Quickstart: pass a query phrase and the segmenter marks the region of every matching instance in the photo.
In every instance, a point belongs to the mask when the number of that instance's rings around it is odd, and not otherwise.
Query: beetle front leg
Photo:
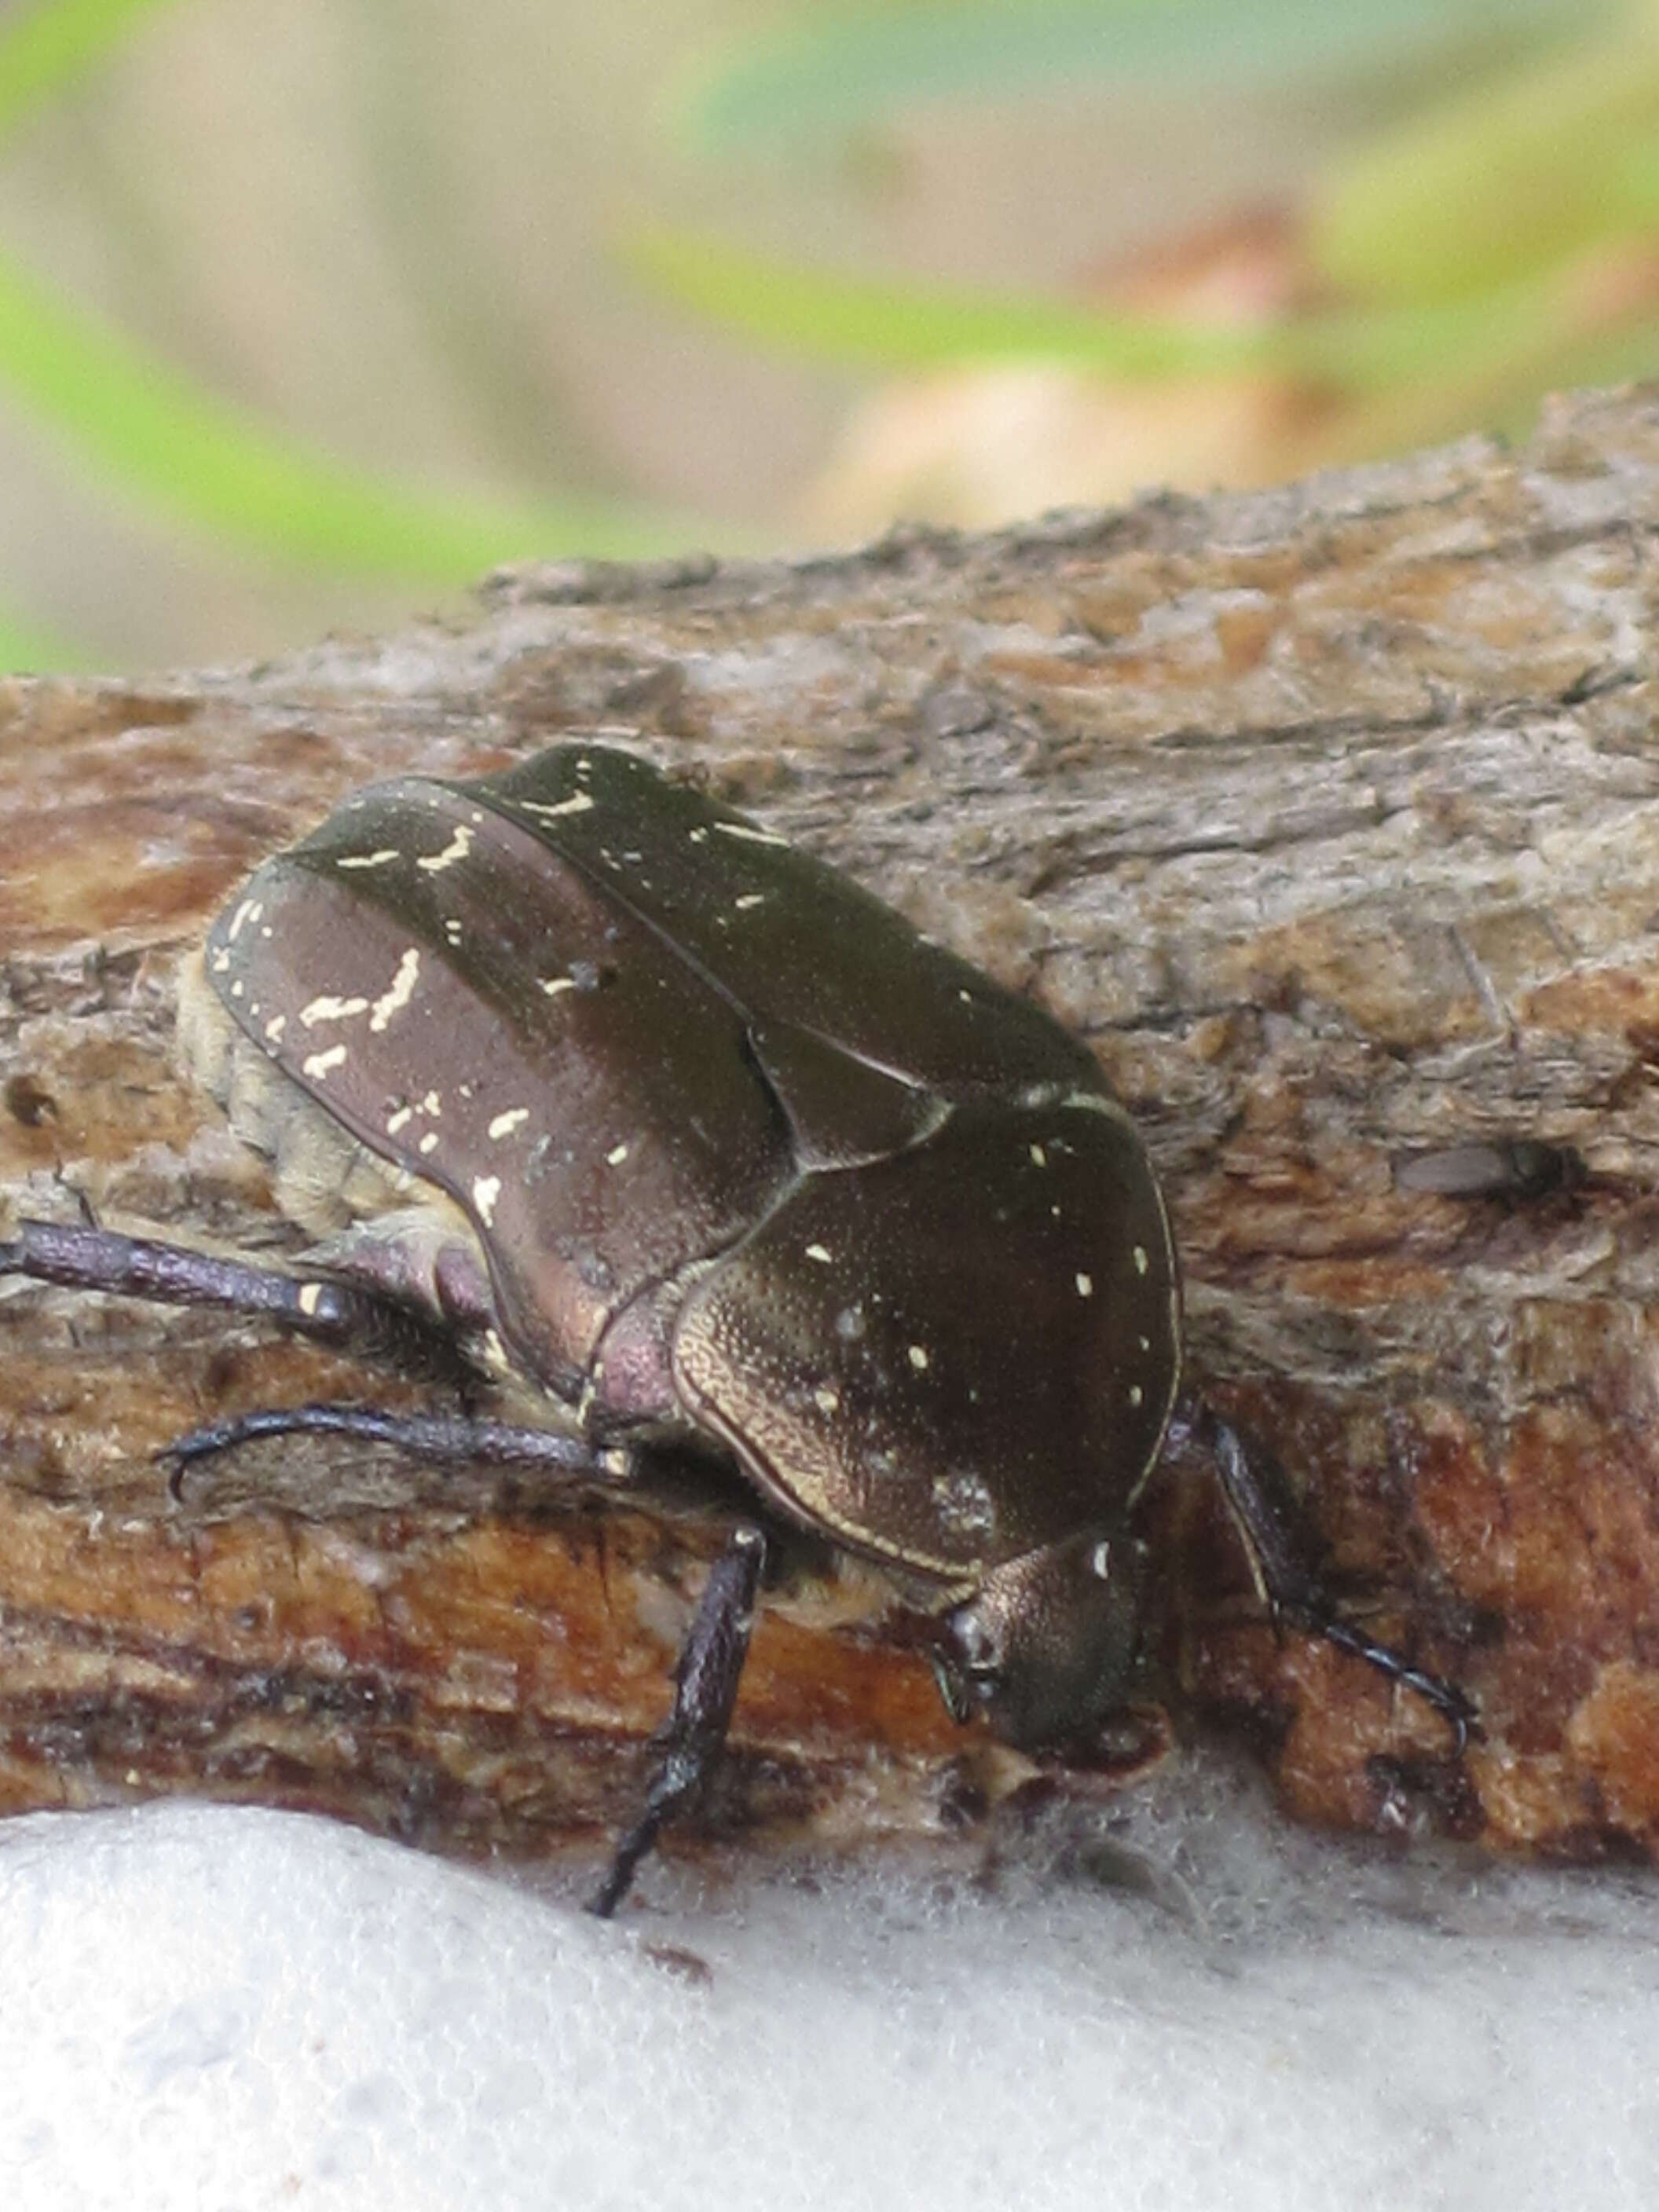
[[[1191,1441],[1211,1455],[1224,1497],[1249,1551],[1253,1573],[1276,1624],[1285,1621],[1361,1660],[1422,1697],[1449,1722],[1460,1754],[1471,1733],[1479,1734],[1477,1709],[1457,1686],[1418,1667],[1341,1616],[1303,1557],[1294,1520],[1282,1500],[1273,1496],[1269,1463],[1239,1432],[1206,1406],[1188,1400],[1170,1424],[1172,1442]]]
[[[653,1845],[663,1826],[679,1814],[697,1792],[724,1746],[749,1645],[754,1604],[765,1557],[765,1540],[758,1529],[744,1525],[735,1531],[726,1550],[712,1567],[674,1670],[676,1692],[673,1711],[658,1740],[664,1756],[647,1792],[644,1811],[617,1844],[605,1880],[588,1907],[597,1917],[610,1918],[626,1893],[637,1867]]]

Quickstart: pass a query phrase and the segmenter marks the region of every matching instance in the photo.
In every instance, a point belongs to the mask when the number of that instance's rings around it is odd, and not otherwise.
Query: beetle
[[[79,1226],[26,1222],[0,1252],[0,1272],[270,1315],[311,1334],[374,1336],[415,1318],[475,1371],[516,1388],[514,1421],[338,1405],[255,1411],[178,1440],[175,1469],[255,1436],[313,1430],[378,1437],[436,1459],[530,1462],[556,1480],[615,1486],[677,1438],[717,1445],[766,1508],[876,1565],[927,1620],[946,1705],[1029,1749],[1085,1738],[1121,1701],[1136,1644],[1143,1566],[1132,1516],[1166,1445],[1182,1435],[1207,1446],[1269,1607],[1429,1698],[1462,1741],[1474,1712],[1462,1693],[1342,1620],[1308,1570],[1257,1452],[1201,1403],[1182,1397],[1180,1273],[1166,1206],[1143,1141],[1087,1048],[1042,1011],[923,936],[876,897],[762,825],[623,749],[573,742],[471,781],[409,776],[365,789],[258,870],[221,913],[180,981],[180,1042],[242,1136],[272,1157],[282,1206],[319,1241],[293,1273]],[[766,1543],[745,1522],[710,1573],[681,1655],[659,1770],[592,1903],[612,1912],[662,1826],[690,1798],[720,1749],[738,1691]]]

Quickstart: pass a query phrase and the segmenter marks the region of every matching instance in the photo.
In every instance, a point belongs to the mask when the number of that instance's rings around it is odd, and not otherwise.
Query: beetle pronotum
[[[1179,1273],[1163,1199],[1141,1140],[1086,1049],[1042,1012],[919,935],[890,908],[765,829],[620,750],[570,744],[471,783],[407,778],[365,790],[258,871],[218,917],[180,989],[183,1048],[245,1138],[273,1156],[284,1206],[325,1241],[292,1273],[89,1228],[24,1222],[0,1253],[0,1273],[273,1316],[295,1329],[339,1338],[418,1316],[485,1376],[512,1376],[534,1418],[400,1417],[356,1405],[258,1411],[179,1439],[177,1467],[258,1435],[324,1430],[383,1439],[431,1458],[519,1462],[586,1488],[626,1480],[663,1440],[690,1435],[720,1445],[767,1509],[882,1567],[931,1623],[941,1691],[959,1719],[981,1712],[1014,1744],[1036,1747],[1086,1735],[1121,1701],[1136,1640],[1139,1568],[1130,1517],[1174,1426],[1206,1443],[1271,1607],[1427,1697],[1462,1737],[1473,1713],[1461,1693],[1340,1620],[1308,1572],[1242,1438],[1201,1406],[1182,1401]],[[681,1656],[662,1765],[594,1903],[612,1911],[659,1828],[691,1796],[723,1741],[743,1666],[765,1541],[745,1523],[711,1574]]]

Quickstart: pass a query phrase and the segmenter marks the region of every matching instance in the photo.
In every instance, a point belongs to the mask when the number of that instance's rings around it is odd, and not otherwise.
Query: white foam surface
[[[1644,1878],[1528,1875],[1418,1854],[1397,1861],[1287,1833],[1233,1778],[1188,1769],[1101,1822],[1088,1849],[1039,1838],[989,1867],[866,1863],[726,1885],[656,1865],[617,1925],[585,1918],[568,1885],[550,1895],[301,1817],[177,1804],[98,1815],[36,1815],[0,1825],[0,2203],[8,2212],[355,2207],[862,2212],[864,2208],[1085,2208],[1090,2212],[1370,2212],[1647,2207],[1659,2192],[1659,1898]]]

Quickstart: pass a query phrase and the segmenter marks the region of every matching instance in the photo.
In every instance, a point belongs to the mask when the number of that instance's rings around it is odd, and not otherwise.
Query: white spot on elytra
[[[267,1038],[276,1042],[282,1037],[287,1024],[287,1016],[279,1014],[274,1017],[265,1024],[264,1034]]]
[[[446,917],[444,923],[445,933],[447,942],[453,946],[459,945],[461,942],[463,932],[460,920],[452,917]]]
[[[819,1410],[826,1415],[832,1415],[838,1411],[841,1401],[837,1392],[828,1386],[818,1386],[814,1392],[814,1401]]]
[[[574,979],[568,975],[549,978],[540,979],[539,987],[547,995],[555,996],[577,988]]]
[[[244,994],[245,986],[241,978],[236,978],[230,986],[230,994],[233,998],[240,999]]]
[[[368,1023],[371,1030],[379,1034],[386,1029],[394,1015],[409,1004],[419,974],[420,960],[419,949],[411,946],[404,952],[398,969],[386,992],[374,1002]]]
[[[300,1011],[299,1019],[308,1029],[319,1023],[337,1021],[352,1018],[368,1010],[368,1000],[362,997],[341,998],[333,996],[321,996],[313,1000]]]
[[[1042,1146],[1033,1142],[1028,1148],[1030,1158],[1033,1164],[1040,1168],[1047,1165],[1047,1153]]]
[[[821,1264],[830,1264],[832,1261],[832,1255],[829,1249],[820,1243],[813,1243],[805,1248],[806,1256]]]
[[[1108,1541],[1103,1540],[1095,1546],[1090,1559],[1091,1571],[1098,1578],[1103,1581],[1109,1579],[1110,1570],[1111,1547]]]
[[[370,854],[343,856],[335,863],[338,870],[372,869],[380,867],[402,858],[400,848],[380,848]]]
[[[1137,1340],[1139,1348],[1143,1353],[1149,1352],[1151,1349],[1151,1340],[1144,1334],[1139,1336]]]
[[[699,826],[692,829],[689,833],[690,842],[699,844],[707,842],[708,832],[707,826]]]
[[[521,800],[519,805],[524,812],[546,818],[553,818],[580,814],[592,810],[596,803],[590,793],[579,791],[567,800],[556,803]]]
[[[757,893],[750,893],[739,896],[733,902],[737,911],[748,910],[759,906],[764,902],[764,894]]]
[[[338,1044],[325,1051],[308,1056],[302,1063],[302,1072],[307,1077],[319,1080],[334,1067],[344,1063],[349,1055],[346,1045]]]
[[[908,1361],[913,1369],[919,1373],[927,1370],[931,1364],[929,1355],[923,1345],[911,1344],[908,1350]]]
[[[1144,1394],[1142,1387],[1137,1384],[1130,1387],[1128,1393],[1128,1401],[1132,1407],[1138,1408],[1143,1404]]]
[[[494,1117],[488,1126],[488,1134],[490,1139],[498,1141],[508,1136],[528,1119],[529,1108],[521,1106],[501,1113]]]
[[[419,1140],[418,1150],[423,1156],[430,1154],[437,1146],[440,1140],[437,1132],[428,1131]]]
[[[493,1176],[475,1177],[472,1185],[472,1197],[477,1213],[486,1227],[492,1224],[495,1206],[501,1188],[501,1178]]]
[[[712,825],[719,833],[743,841],[771,847],[785,847],[787,841],[781,836],[747,823],[723,821],[718,821]]]
[[[434,1118],[441,1118],[441,1101],[440,1094],[434,1090],[429,1090],[420,1102],[418,1110]]]
[[[398,1134],[412,1118],[414,1109],[411,1106],[405,1104],[396,1110],[389,1116],[385,1125],[386,1134],[392,1135]]]
[[[251,920],[257,920],[263,908],[261,902],[253,900],[245,899],[238,905],[227,933],[228,941],[234,942],[245,924]]]
[[[1087,1298],[1092,1296],[1094,1287],[1091,1276],[1083,1272],[1079,1272],[1074,1278],[1078,1293],[1080,1297]]]
[[[623,1163],[629,1156],[629,1146],[624,1142],[621,1142],[611,1148],[605,1156],[608,1165],[618,1166]]]
[[[1147,1275],[1149,1269],[1149,1258],[1145,1248],[1138,1244],[1133,1248],[1133,1259],[1137,1273],[1143,1276]]]
[[[213,972],[222,974],[226,972],[231,965],[231,956],[228,950],[222,947],[214,951],[211,963]]]
[[[297,1301],[301,1312],[307,1317],[313,1317],[320,1307],[322,1286],[316,1283],[306,1283],[300,1287]]]
[[[472,830],[465,823],[456,827],[449,844],[438,854],[420,857],[416,864],[422,869],[435,875],[465,859],[474,842]]]

